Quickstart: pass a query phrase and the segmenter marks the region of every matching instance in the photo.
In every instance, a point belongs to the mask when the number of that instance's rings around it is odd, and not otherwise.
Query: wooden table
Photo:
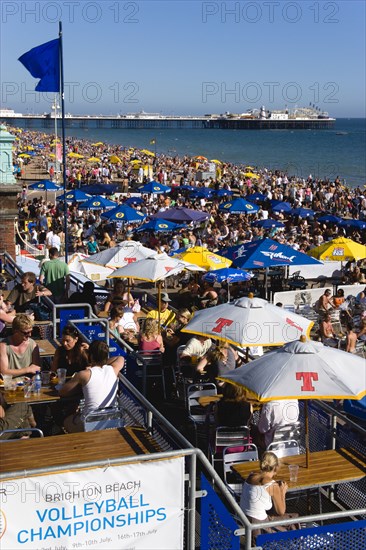
[[[15,391],[5,391],[1,389],[4,393],[5,398],[8,404],[22,403],[26,403],[30,405],[38,404],[42,404],[54,402],[60,399],[58,392],[54,389],[50,388],[42,387],[40,393],[36,394],[32,392],[29,397],[25,398],[24,393],[24,389],[22,388]]]
[[[1,457],[0,466],[0,474],[18,471],[24,475],[24,471],[49,466],[60,466],[61,471],[63,465],[74,463],[80,463],[92,461],[113,459],[159,452],[160,448],[147,431],[141,428],[129,427],[123,428],[78,433],[42,438],[36,438],[13,441],[5,441],[0,444]]]
[[[278,472],[277,478],[288,483],[288,492],[327,486],[354,481],[364,478],[366,471],[366,463],[364,457],[356,456],[351,452],[346,449],[338,449],[315,452],[310,454],[310,464],[308,469],[305,465],[305,455],[301,455],[285,457],[280,460],[281,467]],[[252,471],[259,471],[259,461],[254,462],[246,462],[233,466],[233,470],[236,472],[245,480]],[[290,482],[288,464],[299,464],[298,478],[296,482]]]
[[[57,348],[57,344],[51,340],[34,340],[39,347],[40,355],[40,357],[53,357]]]

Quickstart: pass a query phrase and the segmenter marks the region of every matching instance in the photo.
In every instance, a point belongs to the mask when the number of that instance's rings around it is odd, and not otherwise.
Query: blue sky
[[[58,37],[58,20],[63,19],[66,110],[74,114],[110,114],[134,112],[142,110],[167,114],[196,114],[232,112],[239,113],[264,105],[270,109],[309,105],[310,101],[337,117],[365,117],[365,1],[357,1],[248,1],[126,1],[112,0],[94,1],[1,1],[1,50],[0,55],[1,105],[22,112],[49,112],[54,95],[33,92],[36,82],[16,59],[32,47]]]

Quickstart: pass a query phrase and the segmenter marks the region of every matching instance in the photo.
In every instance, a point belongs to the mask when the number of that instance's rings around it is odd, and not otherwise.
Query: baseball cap
[[[171,299],[170,299],[168,294],[166,293],[162,293],[161,296],[161,301],[167,302],[171,302]]]

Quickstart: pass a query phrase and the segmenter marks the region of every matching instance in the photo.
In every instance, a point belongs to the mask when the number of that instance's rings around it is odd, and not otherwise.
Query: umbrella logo
[[[129,264],[135,262],[137,258],[135,257],[131,257],[129,258],[124,258],[124,261],[128,263],[126,264]]]
[[[297,372],[296,375],[296,380],[302,380],[303,382],[303,386],[301,386],[301,391],[315,391],[315,387],[312,384],[312,380],[317,381],[318,381],[318,373],[316,372]]]
[[[207,255],[207,259],[211,261],[216,264],[217,264],[221,263],[221,259],[216,257],[213,255]]]
[[[72,198],[72,194],[68,194],[67,196],[66,194],[66,198]]]
[[[123,218],[124,217],[124,213],[119,212],[121,213],[116,213],[116,218]]]
[[[249,210],[253,209],[253,206],[248,204],[247,203],[246,208]]]
[[[224,205],[224,208],[229,209],[230,209],[232,205],[229,203],[228,203]]]
[[[297,324],[292,320],[288,318],[286,318],[286,323],[287,323],[291,326],[295,328],[301,332],[303,332],[303,331],[302,327]]]
[[[99,206],[101,203],[97,201],[96,201],[94,202],[93,203],[94,206]]]
[[[338,248],[334,248],[333,252],[333,256],[344,256],[344,248],[340,247],[336,247]]]
[[[169,227],[165,224],[159,224],[158,227],[161,228],[166,228]]]
[[[290,257],[286,256],[281,252],[276,253],[267,251],[260,251],[261,253],[272,260],[275,259],[284,260],[290,262],[292,262],[295,257],[294,255]]]
[[[221,333],[225,326],[226,327],[230,326],[233,324],[233,320],[231,320],[223,318],[218,318],[215,322],[216,324],[217,325],[212,328],[212,332],[219,333]]]
[[[39,188],[44,188],[44,184],[39,184]]]
[[[159,191],[159,187],[158,186],[154,186],[153,189]]]

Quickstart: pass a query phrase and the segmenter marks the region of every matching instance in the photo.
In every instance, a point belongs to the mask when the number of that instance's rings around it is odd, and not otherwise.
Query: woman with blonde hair
[[[33,322],[30,316],[20,313],[15,316],[12,322],[12,334],[0,343],[0,373],[4,375],[10,375],[14,377],[18,377],[36,373],[41,370],[41,361],[39,352],[39,348],[35,341],[31,338],[33,327]]]
[[[264,452],[260,464],[260,471],[251,473],[243,485],[240,503],[240,506],[252,524],[259,524],[268,521],[274,521],[282,519],[296,518],[299,514],[286,514],[286,494],[288,487],[287,482],[277,481],[274,479],[280,467],[278,456],[271,452]],[[279,526],[272,528],[267,528],[263,530],[265,532],[285,531],[289,529],[293,530],[298,527],[294,524],[284,527]],[[273,507],[276,513],[276,516],[268,516],[268,512]],[[259,529],[252,532],[255,538],[262,531]]]
[[[149,318],[145,319],[145,323],[140,335],[139,349],[142,351],[159,351],[164,353],[164,346],[162,337],[159,331],[159,325],[157,320]]]
[[[225,341],[221,341],[201,359],[197,365],[197,372],[201,374],[207,372],[209,379],[215,382],[216,377],[221,376],[236,368],[236,362],[238,358],[237,352]],[[219,382],[217,383],[220,385],[223,383]]]

